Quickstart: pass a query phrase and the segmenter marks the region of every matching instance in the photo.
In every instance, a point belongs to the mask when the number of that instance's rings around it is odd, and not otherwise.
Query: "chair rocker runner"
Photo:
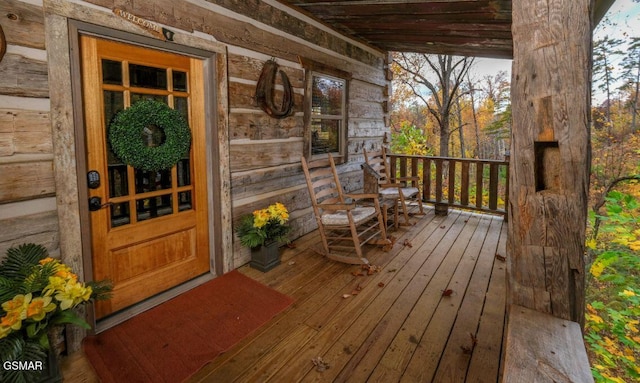
[[[301,160],[307,184],[323,247],[323,255],[332,260],[352,264],[369,264],[368,260],[363,256],[362,246],[366,243],[384,246],[392,245],[387,236],[377,194],[343,194],[333,158],[329,155],[328,160],[324,159],[307,162],[303,156]],[[367,200],[370,204],[363,206],[355,202],[359,200]]]
[[[380,151],[370,152],[368,154],[365,148],[364,153],[365,163],[363,166],[365,177],[365,192],[379,193],[380,197],[383,201],[394,201],[395,206],[394,211],[394,225],[396,229],[400,224],[406,226],[410,225],[409,218],[410,214],[425,215],[424,211],[420,191],[418,187],[412,186],[418,183],[420,177],[395,177],[391,173],[391,169],[387,160],[386,151],[383,147]],[[367,178],[377,180],[372,185],[367,183]],[[403,222],[399,221],[399,214],[402,214]]]

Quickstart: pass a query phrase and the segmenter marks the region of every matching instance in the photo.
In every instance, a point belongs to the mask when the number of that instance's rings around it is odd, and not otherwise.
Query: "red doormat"
[[[209,362],[265,323],[292,303],[292,299],[236,271],[232,271],[185,293],[97,335],[84,339],[84,350],[102,382],[182,382]]]

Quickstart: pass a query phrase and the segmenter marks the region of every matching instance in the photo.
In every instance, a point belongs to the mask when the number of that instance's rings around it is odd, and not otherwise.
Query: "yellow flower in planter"
[[[54,311],[56,307],[55,303],[52,303],[52,298],[46,296],[44,297],[39,297],[35,298],[30,302],[26,313],[26,317],[33,320],[38,321],[42,321],[47,313]]]
[[[4,311],[8,313],[18,313],[23,316],[22,320],[26,314],[26,310],[32,298],[32,294],[30,293],[25,295],[21,294],[16,295],[13,299],[2,304],[1,306]]]
[[[267,242],[283,242],[288,243],[288,238],[285,236],[289,233],[290,228],[287,224],[289,217],[288,211],[284,204],[277,202],[263,209],[256,210],[251,214],[246,215],[240,218],[240,221],[236,228],[240,240],[243,245],[251,248],[255,248],[259,247]]]
[[[13,311],[7,313],[4,317],[0,318],[0,325],[9,329],[10,330],[20,330],[22,326],[22,320],[26,318],[24,318],[21,312]]]
[[[85,286],[81,283],[73,281],[69,281],[64,285],[64,289],[56,294],[55,297],[60,303],[60,308],[63,310],[74,307],[78,304],[89,300],[91,296],[92,290],[90,286]]]

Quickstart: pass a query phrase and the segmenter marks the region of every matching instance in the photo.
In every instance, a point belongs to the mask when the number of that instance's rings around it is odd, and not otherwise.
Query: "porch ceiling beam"
[[[357,40],[384,51],[398,51],[500,58],[513,58],[512,15],[512,0],[453,0],[449,1],[437,0],[335,0],[278,0],[315,18],[335,29]],[[602,19],[615,0],[596,0],[594,8],[594,26]]]

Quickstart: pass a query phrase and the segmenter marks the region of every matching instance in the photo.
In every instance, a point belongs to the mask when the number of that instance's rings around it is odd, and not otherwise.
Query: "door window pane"
[[[135,64],[129,64],[130,86],[157,89],[167,89],[167,70],[163,68],[158,68]]]
[[[143,221],[171,214],[173,213],[172,204],[172,196],[169,194],[161,196],[136,200],[137,221]]]
[[[178,162],[177,167],[178,186],[180,187],[184,186],[191,185],[190,162],[188,158],[187,159],[183,159]]]
[[[136,193],[142,193],[166,189],[170,189],[172,187],[171,182],[171,169],[166,169],[158,171],[150,171],[135,169]]]
[[[104,105],[104,113],[105,123],[107,127],[108,127],[114,116],[120,111],[124,109],[124,96],[122,92],[112,91],[103,91]]]
[[[111,198],[124,196],[128,195],[128,185],[127,166],[123,164],[117,165],[109,165],[108,169],[109,187],[109,195]]]
[[[185,192],[180,192],[179,195],[179,211],[183,211],[192,209],[192,203],[191,194],[190,190]]]
[[[188,91],[187,86],[187,73],[185,72],[177,71],[173,71],[172,77],[173,81],[173,90],[176,91],[184,91],[184,92]]]
[[[104,84],[118,85],[122,85],[122,62],[104,59],[102,61],[102,80]]]
[[[129,208],[129,201],[124,203],[120,203],[111,205],[110,208],[111,223],[111,227],[116,227],[125,225],[130,223]]]
[[[154,100],[167,104],[168,100],[167,96],[159,95],[155,95],[136,93],[132,93],[130,97],[130,102],[132,106],[135,102],[142,100]]]
[[[188,102],[187,98],[183,97],[175,97],[174,100],[174,109],[180,112],[185,121],[188,121]]]

